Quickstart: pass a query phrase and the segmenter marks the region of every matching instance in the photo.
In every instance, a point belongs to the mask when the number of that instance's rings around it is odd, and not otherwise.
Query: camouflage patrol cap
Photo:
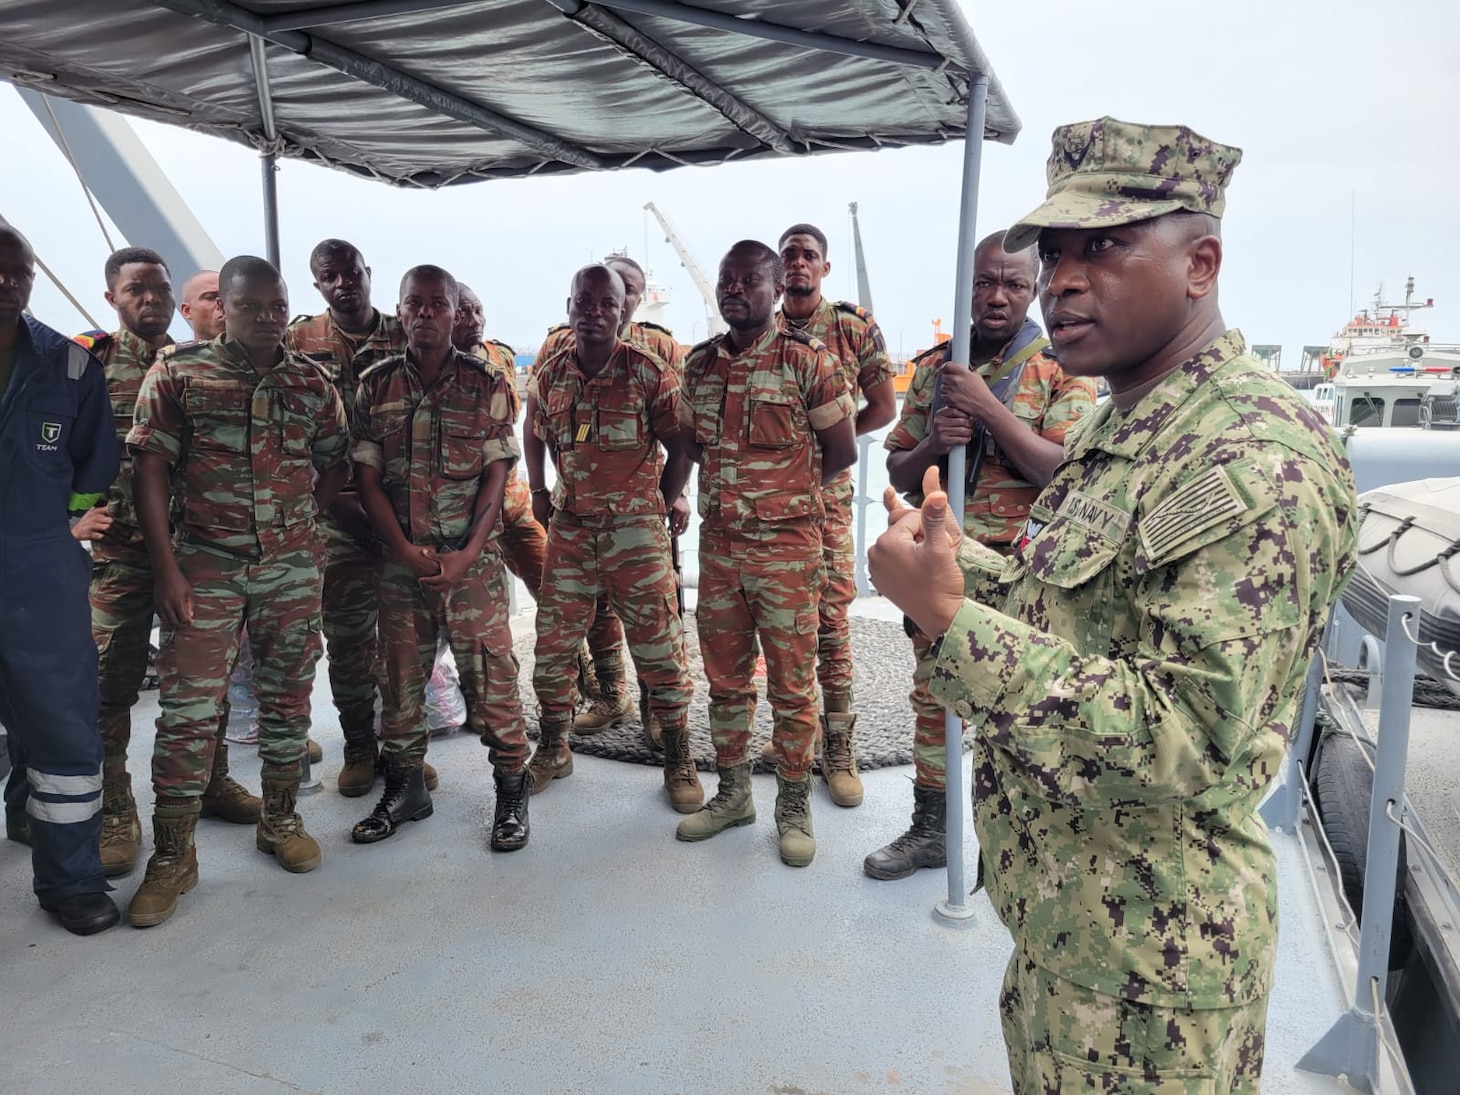
[[[1047,173],[1049,187],[1045,202],[1007,231],[1003,247],[1012,254],[1033,245],[1043,228],[1087,229],[1127,224],[1183,210],[1221,216],[1225,206],[1224,190],[1242,154],[1240,149],[1211,141],[1184,126],[1158,126],[1129,123],[1110,117],[1056,128]]]

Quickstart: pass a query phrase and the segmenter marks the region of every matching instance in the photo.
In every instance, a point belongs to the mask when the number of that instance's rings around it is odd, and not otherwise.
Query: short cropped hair
[[[768,245],[760,241],[747,239],[737,242],[727,251],[727,255],[736,252],[747,252],[755,255],[760,265],[769,268],[774,282],[780,285],[784,280],[784,264],[779,253]]]
[[[104,268],[105,281],[108,290],[113,289],[122,266],[135,263],[159,265],[171,275],[164,258],[154,250],[142,247],[126,247],[113,252],[106,261]]]
[[[338,255],[353,255],[360,258],[362,265],[364,261],[363,256],[358,247],[347,241],[336,238],[328,238],[319,242],[310,253],[309,264],[312,272],[319,263],[330,257]]]
[[[220,298],[227,298],[235,281],[240,278],[265,277],[276,279],[282,283],[282,278],[277,268],[265,259],[250,255],[240,255],[225,262],[219,274]]]
[[[444,283],[448,297],[455,308],[460,303],[460,296],[458,284],[455,278],[443,268],[430,264],[422,264],[413,267],[406,271],[401,280],[398,296],[403,296],[407,282],[413,278],[428,280],[439,280]]]
[[[821,249],[821,254],[823,259],[827,258],[828,246],[827,236],[818,228],[808,223],[797,223],[786,229],[781,235],[778,241],[778,247],[784,247],[787,239],[795,235],[809,235],[817,241]]]

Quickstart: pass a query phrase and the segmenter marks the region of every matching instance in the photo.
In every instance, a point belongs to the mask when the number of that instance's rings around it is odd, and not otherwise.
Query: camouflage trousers
[[[544,726],[565,725],[572,717],[571,693],[577,678],[576,653],[584,635],[605,606],[620,617],[637,673],[648,686],[650,709],[666,728],[684,727],[693,691],[684,651],[682,622],[677,609],[677,587],[671,563],[668,531],[662,518],[619,519],[611,524],[586,526],[567,514],[555,513],[549,526],[547,564],[552,580],[546,583],[539,599],[533,682]],[[605,652],[594,646],[595,658]]]
[[[154,580],[146,549],[115,547],[93,553],[90,590],[91,630],[98,653],[98,681],[100,696],[98,723],[105,752],[108,756],[125,758],[131,735],[131,710],[137,702],[146,674],[152,623],[154,615]]]
[[[849,473],[843,473],[823,494],[826,514],[822,530],[824,564],[827,577],[820,596],[817,647],[817,675],[828,710],[850,710],[853,686],[853,663],[849,609],[856,596],[855,569],[855,547],[852,524],[852,483]]]
[[[425,589],[408,566],[387,560],[383,565],[379,590],[381,638],[384,664],[382,729],[385,755],[410,765],[423,762],[429,738],[424,699],[443,632],[457,664],[469,726],[491,750],[490,761],[498,771],[515,772],[523,767],[530,752],[518,689],[519,664],[514,654],[503,563],[493,542],[471,565],[460,583],[444,592]]]
[[[526,585],[536,601],[545,571],[548,536],[532,514],[530,492],[526,483],[514,476],[509,479],[502,510],[502,527],[499,542],[506,567]],[[625,638],[622,623],[601,598],[587,634],[590,649],[600,661],[605,653],[621,651]]]
[[[316,663],[321,653],[320,616],[321,581],[312,530],[296,543],[252,562],[184,543],[177,551],[178,564],[193,589],[193,622],[184,628],[161,628],[158,659],[161,709],[153,758],[153,785],[158,796],[200,797],[209,781],[219,720],[223,715],[229,675],[237,659],[241,633],[246,625],[254,666],[254,689],[259,705],[259,755],[265,765],[282,768],[298,765],[304,752],[311,719],[310,701]]]
[[[322,595],[321,609],[331,691],[346,742],[360,745],[373,740],[377,682],[380,675],[377,637],[378,617],[377,599],[381,562],[380,553],[370,544],[359,542],[326,516],[320,523],[323,548]]]
[[[1267,1006],[1266,997],[1236,1007],[1202,1010],[1159,1007],[1101,994],[1044,971],[1018,947],[1007,966],[999,1003],[1014,1095],[1259,1095]]]
[[[807,546],[767,545],[721,529],[702,528],[700,543],[700,580],[696,616],[702,657],[709,688],[709,721],[718,767],[730,767],[748,760],[757,692],[754,677],[758,645],[763,649],[766,672],[766,691],[773,715],[772,742],[780,775],[797,780],[812,768],[819,713],[814,672],[819,592],[825,577],[819,538],[811,537]]]

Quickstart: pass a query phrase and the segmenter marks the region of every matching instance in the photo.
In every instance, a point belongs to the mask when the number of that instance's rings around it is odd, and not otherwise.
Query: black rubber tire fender
[[[1369,820],[1373,791],[1372,750],[1344,731],[1333,731],[1324,735],[1318,749],[1313,778],[1313,791],[1320,821],[1339,868],[1344,895],[1361,926],[1362,920]],[[1406,903],[1407,853],[1405,834],[1400,835],[1389,967],[1396,970],[1405,964],[1413,944]]]

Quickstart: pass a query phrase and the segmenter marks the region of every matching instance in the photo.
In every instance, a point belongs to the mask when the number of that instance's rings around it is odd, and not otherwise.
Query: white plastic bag
[[[460,687],[458,672],[450,649],[443,644],[438,650],[432,676],[427,686],[425,703],[428,731],[434,736],[447,734],[463,728],[467,720],[466,702]]]

